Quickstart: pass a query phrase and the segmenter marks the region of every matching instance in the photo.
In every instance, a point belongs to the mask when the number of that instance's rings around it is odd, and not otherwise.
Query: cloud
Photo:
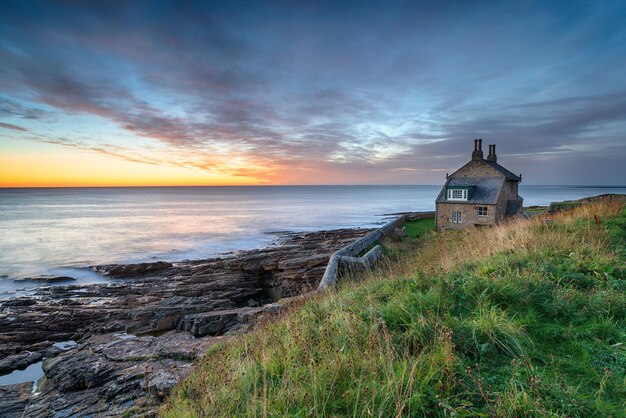
[[[11,117],[30,120],[52,120],[51,115],[47,112],[36,107],[28,106],[6,98],[0,97],[0,117],[7,118]]]
[[[0,10],[6,16],[0,36],[0,85],[8,99],[0,99],[0,115],[9,119],[2,124],[20,128],[20,118],[42,123],[25,125],[37,138],[137,162],[180,166],[267,181],[298,181],[335,172],[334,181],[371,181],[432,182],[467,159],[473,137],[483,137],[521,167],[561,166],[571,172],[571,156],[626,156],[622,147],[626,108],[626,87],[621,69],[626,62],[619,52],[626,43],[626,35],[613,7],[591,8],[584,4],[558,4],[546,10],[530,4],[514,4],[515,13],[504,16],[502,6],[460,8],[404,4],[347,6],[322,3],[318,5],[249,4],[243,9],[232,4],[70,3],[24,5],[20,2],[4,2]],[[97,119],[116,126],[122,132],[114,142],[103,133]],[[74,125],[75,120],[88,120],[92,127]],[[571,11],[565,19],[560,12],[565,6]],[[541,154],[542,161],[527,161]]]
[[[14,125],[6,123],[0,122],[0,127],[17,131],[21,131],[24,132],[28,131],[28,129]]]

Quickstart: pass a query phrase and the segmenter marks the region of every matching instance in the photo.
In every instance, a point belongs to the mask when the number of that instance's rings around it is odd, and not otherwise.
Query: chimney
[[[496,145],[495,144],[491,144],[490,146],[489,144],[489,153],[487,159],[489,161],[497,162],[497,158],[495,149],[496,147]]]
[[[474,150],[472,154],[472,160],[482,160],[483,158],[482,145],[482,138],[479,138],[474,140]]]

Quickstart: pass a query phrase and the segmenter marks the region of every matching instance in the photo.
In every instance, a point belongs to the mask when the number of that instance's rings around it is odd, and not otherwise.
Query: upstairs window
[[[487,217],[488,213],[488,207],[486,206],[478,206],[477,208],[478,216],[481,217]]]
[[[447,198],[449,200],[467,200],[468,194],[468,190],[466,189],[448,189]]]

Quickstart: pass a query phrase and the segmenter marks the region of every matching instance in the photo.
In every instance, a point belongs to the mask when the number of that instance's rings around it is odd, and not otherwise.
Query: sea
[[[96,283],[106,281],[88,267],[99,264],[149,262],[158,260],[173,261],[208,258],[232,251],[263,247],[273,244],[282,233],[341,228],[374,227],[385,222],[395,214],[402,212],[434,210],[434,202],[441,185],[399,186],[382,186],[270,186],[248,187],[140,187],[118,188],[0,188],[0,298],[26,294],[47,283],[31,279],[46,275],[74,277],[77,283]],[[606,193],[626,193],[625,187],[545,186],[520,185],[520,194],[525,200],[525,205],[544,205],[556,201],[586,197]]]

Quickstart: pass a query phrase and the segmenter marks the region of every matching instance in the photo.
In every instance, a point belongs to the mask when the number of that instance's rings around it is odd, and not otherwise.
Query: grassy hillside
[[[338,292],[327,293],[293,308],[289,314],[251,334],[240,336],[208,353],[192,375],[177,387],[161,412],[165,417],[220,416],[327,416],[380,417],[403,416],[624,416],[626,395],[626,211],[620,203],[597,203],[581,206],[551,215],[551,221],[537,218],[488,229],[422,234],[422,238],[408,237],[400,243],[387,243],[391,251],[379,269],[342,286]]]

